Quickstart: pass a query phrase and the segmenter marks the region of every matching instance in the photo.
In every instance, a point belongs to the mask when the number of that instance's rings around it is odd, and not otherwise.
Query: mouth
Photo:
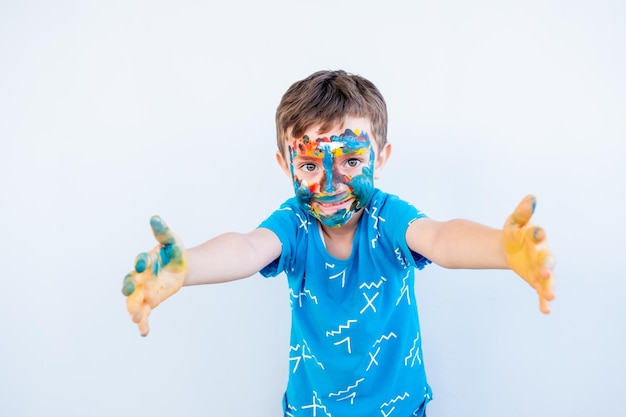
[[[351,206],[354,200],[354,197],[348,194],[342,194],[344,195],[329,196],[316,199],[313,203],[319,208],[321,212],[326,213],[333,213],[338,211],[344,209],[348,210]]]

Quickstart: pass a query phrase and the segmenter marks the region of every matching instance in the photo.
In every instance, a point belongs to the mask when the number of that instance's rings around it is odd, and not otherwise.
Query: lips
[[[321,210],[327,213],[332,212],[346,208],[346,209],[351,206],[354,199],[353,195],[347,194],[340,194],[342,195],[328,196],[316,198],[311,202],[321,209]]]

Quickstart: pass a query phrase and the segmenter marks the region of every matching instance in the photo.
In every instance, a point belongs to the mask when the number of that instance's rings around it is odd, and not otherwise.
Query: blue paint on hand
[[[148,265],[148,261],[149,261],[147,253],[141,253],[137,258],[135,264],[135,270],[137,273],[141,273],[145,271]]]
[[[130,295],[134,292],[135,288],[132,275],[128,274],[124,279],[123,285],[122,292],[125,296],[129,296]]]
[[[160,269],[160,262],[156,261],[158,262],[153,262],[152,267],[152,272],[154,276],[158,276]]]
[[[161,262],[162,266],[164,266],[168,265],[171,261],[174,255],[175,255],[173,249],[174,245],[166,245],[162,247],[161,246],[160,253]]]
[[[160,243],[165,244],[172,244],[176,241],[169,228],[158,215],[151,216],[150,223],[154,235]]]

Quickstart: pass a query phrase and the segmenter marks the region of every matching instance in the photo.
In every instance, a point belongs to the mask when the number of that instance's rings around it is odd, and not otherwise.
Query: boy
[[[373,186],[390,155],[391,145],[386,141],[387,118],[386,103],[377,88],[367,79],[341,71],[319,71],[291,86],[280,101],[276,116],[278,151],[275,159],[294,184],[295,195],[248,234],[226,233],[188,250],[157,215],[151,219],[152,230],[160,245],[136,258],[135,270],[126,276],[123,287],[129,311],[144,337],[148,332],[148,316],[151,310],[182,286],[230,281],[260,273],[267,277],[284,272],[290,284],[292,318],[289,381],[283,402],[284,416],[370,416],[374,415],[423,416],[432,394],[425,375],[417,310],[414,299],[414,271],[432,262],[447,268],[511,268],[538,292],[541,312],[549,313],[548,302],[553,299],[551,261],[543,229],[528,224],[536,203],[532,195],[523,199],[500,231],[465,220],[433,221],[408,203]]]

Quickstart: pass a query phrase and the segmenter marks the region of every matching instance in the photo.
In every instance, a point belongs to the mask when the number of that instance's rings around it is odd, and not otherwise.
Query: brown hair
[[[323,70],[314,73],[302,80],[296,82],[285,92],[277,109],[276,116],[277,142],[279,151],[284,155],[285,143],[291,137],[300,137],[313,125],[319,123],[322,132],[326,131],[341,123],[349,116],[368,118],[371,123],[374,137],[380,150],[384,146],[387,140],[387,108],[383,97],[377,88],[373,83],[361,76],[348,73],[342,70]]]

